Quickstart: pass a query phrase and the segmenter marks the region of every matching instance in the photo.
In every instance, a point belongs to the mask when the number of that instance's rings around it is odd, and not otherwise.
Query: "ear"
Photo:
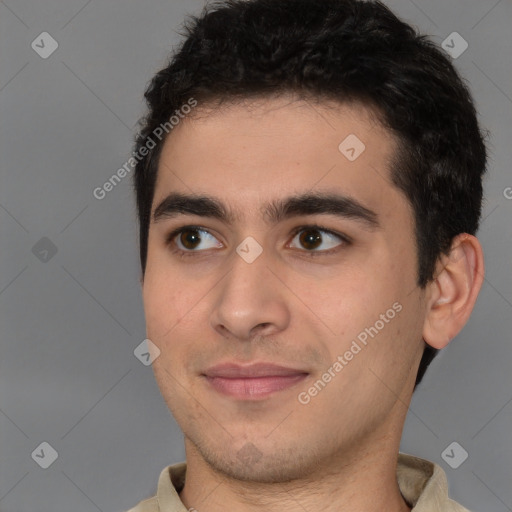
[[[448,255],[441,255],[437,263],[435,278],[427,286],[427,310],[423,330],[423,339],[431,346],[437,349],[443,348],[459,333],[466,323],[473,309],[484,279],[484,259],[481,245],[477,238],[464,232],[454,238]]]

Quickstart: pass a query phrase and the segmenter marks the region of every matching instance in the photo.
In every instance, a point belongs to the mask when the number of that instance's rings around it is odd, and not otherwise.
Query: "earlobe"
[[[469,318],[474,306],[484,278],[484,260],[481,246],[477,238],[464,232],[454,238],[449,254],[440,257],[436,271],[436,276],[428,286],[430,286],[427,303],[427,309],[423,331],[423,338],[428,344],[437,349],[444,348],[461,330]]]

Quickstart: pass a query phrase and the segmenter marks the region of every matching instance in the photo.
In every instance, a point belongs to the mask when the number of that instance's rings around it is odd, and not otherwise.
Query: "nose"
[[[221,336],[232,337],[241,341],[249,341],[256,336],[274,335],[286,329],[290,321],[290,313],[286,299],[286,288],[270,268],[264,251],[255,261],[249,264],[235,253],[231,269],[214,290],[215,294],[211,316],[211,325]]]

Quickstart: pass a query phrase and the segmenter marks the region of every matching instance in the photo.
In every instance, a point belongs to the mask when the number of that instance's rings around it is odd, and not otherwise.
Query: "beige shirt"
[[[397,473],[397,480],[402,495],[408,504],[413,507],[412,512],[470,512],[465,508],[448,498],[447,483],[445,474],[441,467],[426,460],[400,453],[398,458]],[[158,481],[157,495],[141,502],[127,512],[188,512],[186,508],[180,499],[178,494],[183,489],[186,471],[186,464],[185,462],[163,468]]]

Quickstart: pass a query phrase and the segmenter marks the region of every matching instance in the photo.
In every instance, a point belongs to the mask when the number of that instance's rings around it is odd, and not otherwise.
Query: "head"
[[[145,94],[149,109],[136,141],[135,186],[140,227],[140,252],[148,334],[163,353],[153,364],[166,399],[186,381],[191,392],[203,397],[199,377],[209,364],[229,359],[287,359],[316,378],[329,368],[332,382],[310,406],[312,410],[345,391],[344,407],[358,406],[347,385],[367,388],[368,406],[380,378],[393,390],[366,427],[383,420],[403,391],[404,396],[418,385],[435,354],[462,328],[476,299],[483,272],[478,243],[474,239],[480,216],[486,152],[470,93],[445,55],[380,3],[351,0],[232,0],[210,4],[200,16],[188,19],[184,41],[166,68],[155,75]],[[343,243],[344,255],[326,254],[312,263],[278,251],[296,219],[308,215],[317,224],[336,209],[345,211],[339,222],[328,216],[333,230],[342,236],[311,230],[299,243],[325,240],[328,247]],[[207,241],[208,251],[187,260],[169,254],[170,227],[203,226],[207,218],[210,230],[188,234],[187,242]],[[234,249],[250,235],[263,251],[252,263],[246,263]],[[333,354],[340,349],[359,354],[340,372],[347,384],[333,378]],[[245,411],[228,406],[224,413],[232,432],[237,432],[235,410],[248,420],[258,407]],[[460,285],[471,274],[471,287],[457,310],[454,279]],[[186,404],[186,396],[168,403],[179,422]],[[363,330],[373,339],[373,326],[380,343],[362,347]],[[345,139],[355,148],[357,159],[347,159]],[[447,328],[448,305],[460,315]],[[213,445],[196,434],[195,441],[207,452]],[[192,204],[185,196],[216,198]],[[462,260],[474,269],[463,277]],[[283,449],[282,458],[293,452],[293,443]],[[386,342],[393,351],[383,364]],[[361,377],[361,366],[374,370]]]

